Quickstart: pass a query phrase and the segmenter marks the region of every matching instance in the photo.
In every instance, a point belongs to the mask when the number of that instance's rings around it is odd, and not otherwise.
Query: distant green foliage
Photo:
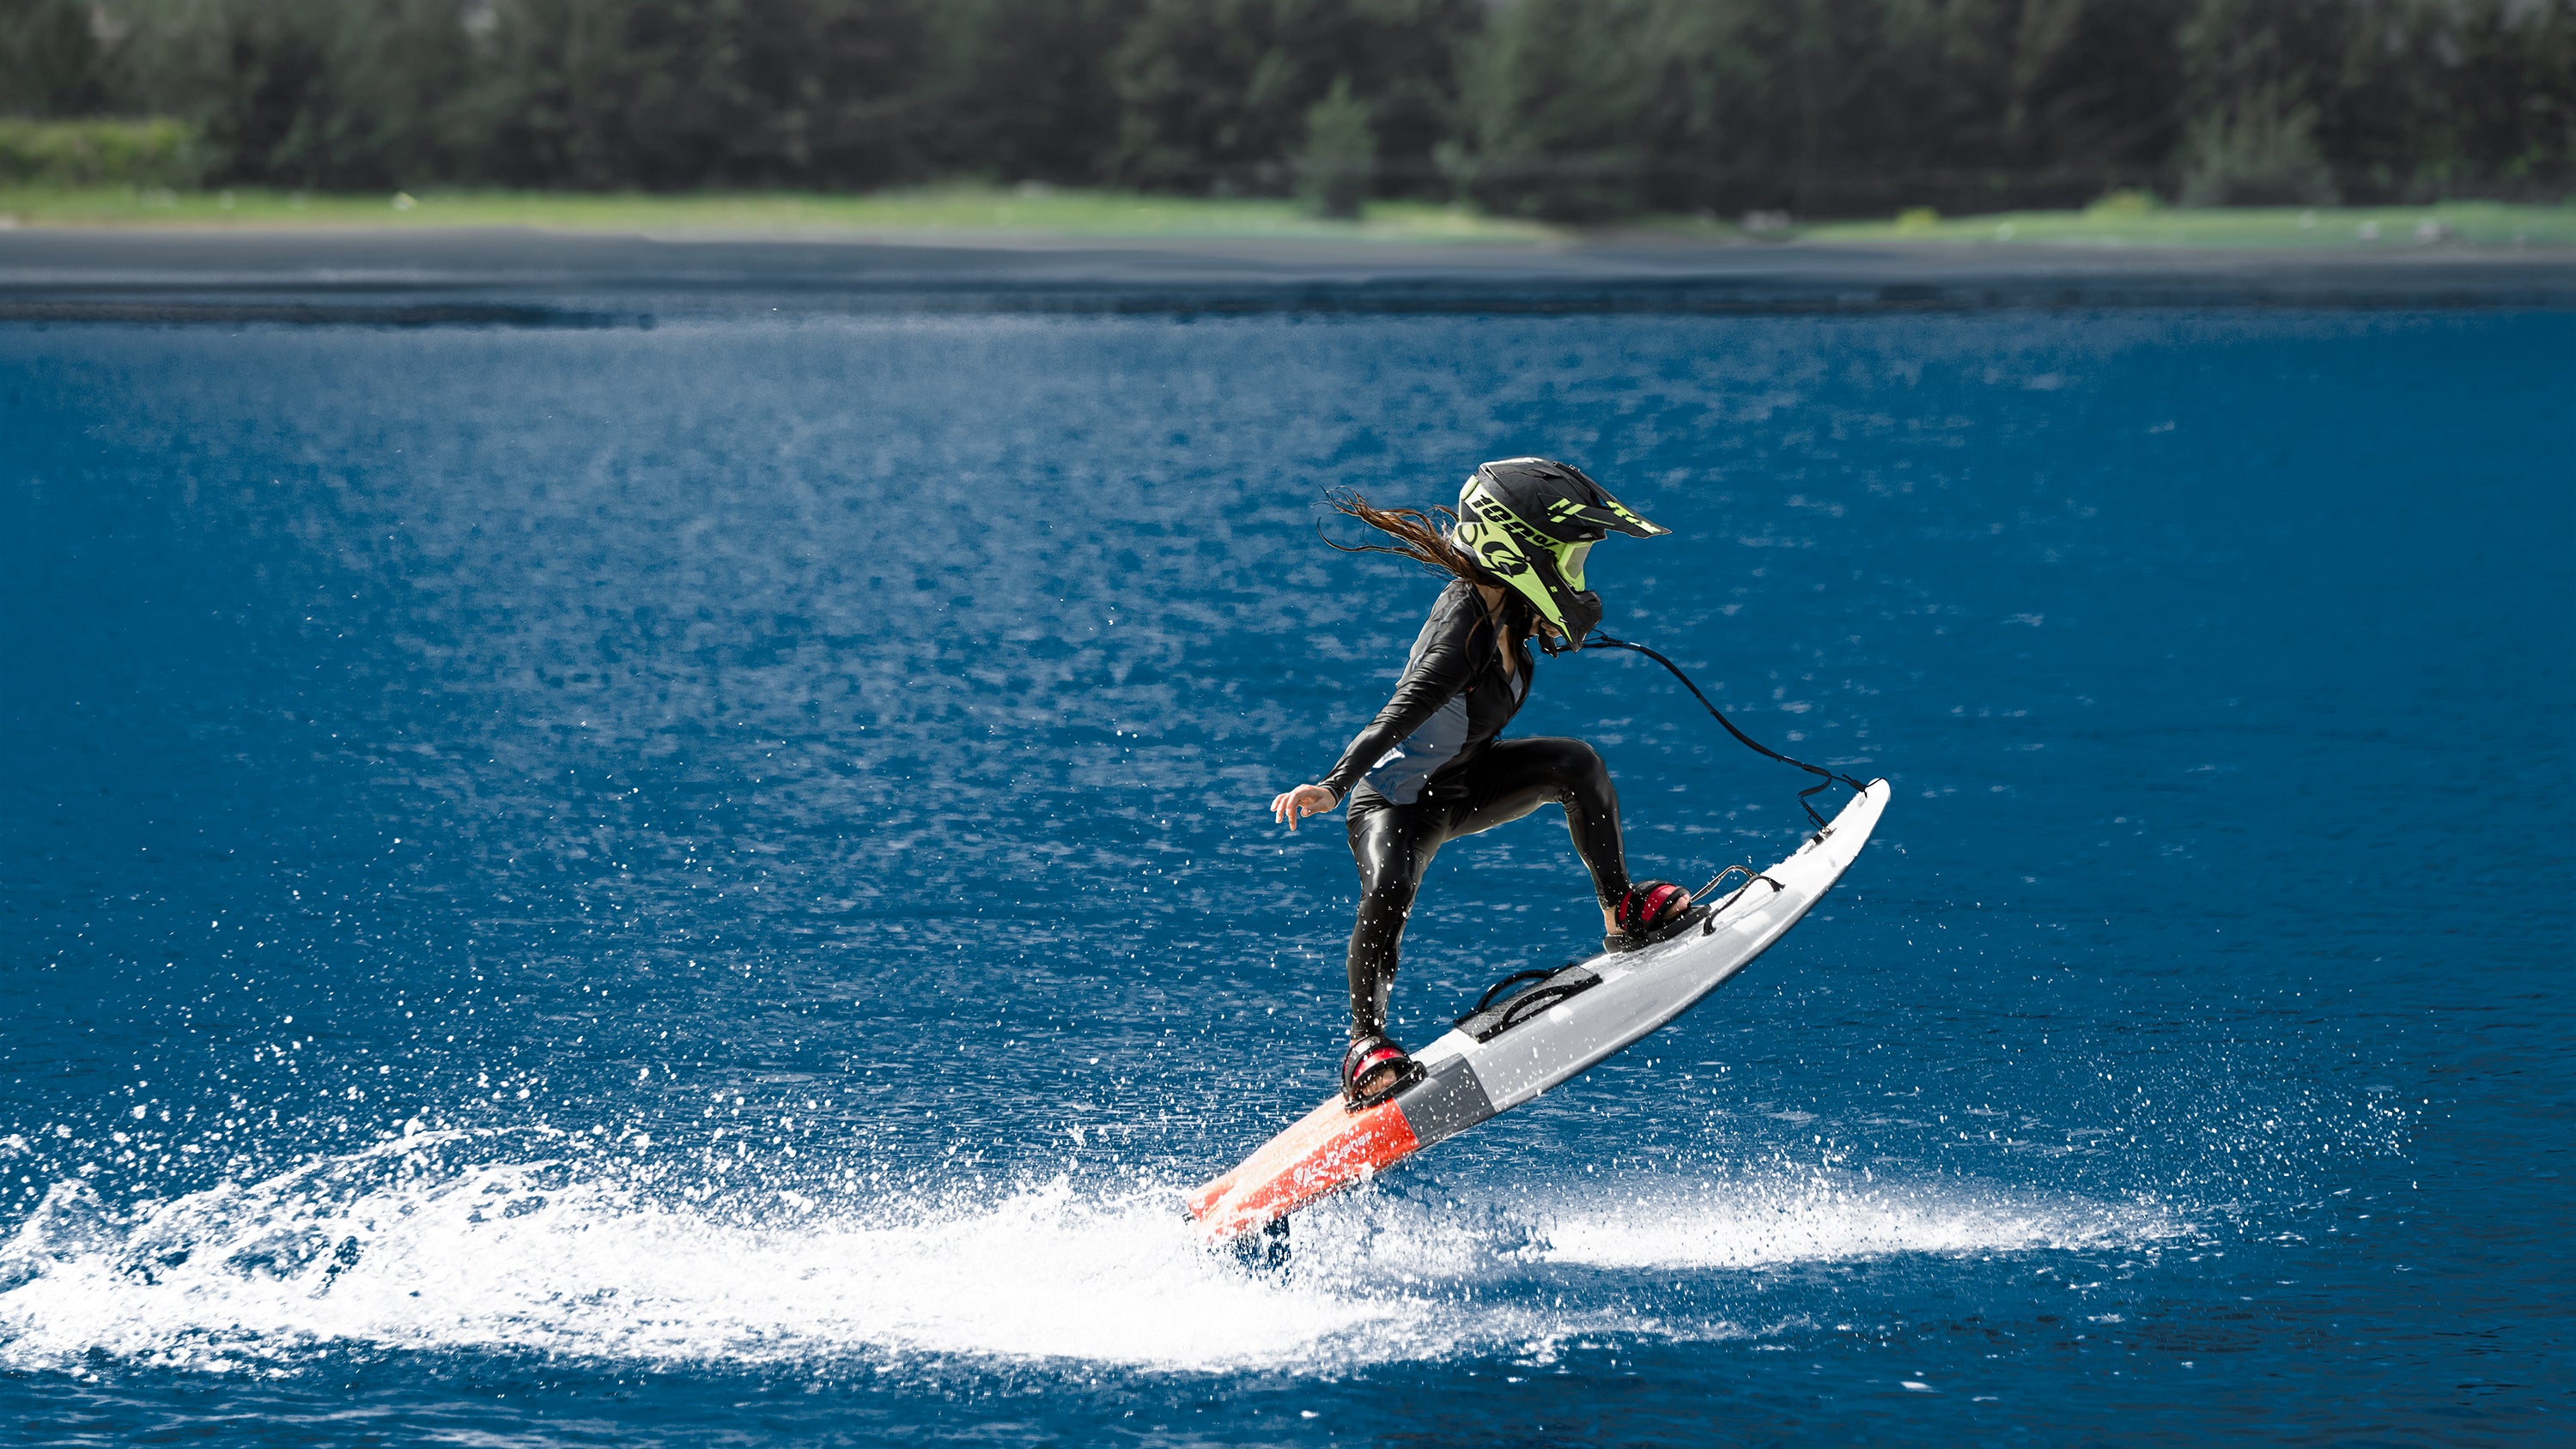
[[[65,117],[91,113],[106,104],[108,91],[100,41],[94,32],[92,8],[81,0],[0,0],[0,116]]]
[[[2576,162],[2576,0],[2197,0],[2173,41],[2184,68],[2179,111],[2189,119],[2178,161],[2184,184],[2197,197],[2237,204],[2268,200],[2309,203],[2333,199],[2412,200],[2469,192],[2535,198],[2564,194]]]
[[[1436,178],[1431,151],[1452,124],[1457,40],[1477,29],[1482,11],[1476,0],[1149,0],[1114,52],[1113,73],[1123,117],[1111,173],[1129,184],[1220,193],[1287,191],[1310,111],[1339,83],[1368,105],[1381,173],[1397,191],[1424,189]]]
[[[936,59],[922,98],[923,125],[935,170],[1004,182],[1037,181],[1080,186],[1106,175],[1119,138],[1122,105],[1113,83],[1114,46],[1140,13],[1144,0],[946,0],[929,10]]]
[[[469,103],[490,146],[479,172],[509,183],[660,188],[815,181],[828,185],[875,186],[924,174],[936,148],[926,103],[932,46],[922,6],[896,0],[496,0]]]
[[[111,185],[180,189],[198,186],[204,174],[204,159],[191,127],[173,120],[112,120],[40,121],[0,118],[0,185],[96,186]]]
[[[1658,24],[1673,7],[1648,0],[1519,0],[1502,11],[1473,54],[1465,84],[1466,127],[1444,158],[1461,187],[1477,201],[1503,214],[1565,220],[1598,220],[1638,211],[1647,201],[1647,180],[1667,118],[1660,109],[1665,68],[1654,63]]]
[[[0,0],[0,115],[169,115],[193,126],[212,181],[350,191],[443,185],[679,189],[703,187],[868,188],[954,177],[1305,199],[1338,210],[1366,195],[1472,200],[1512,217],[1603,220],[1642,212],[1890,216],[1916,206],[1951,215],[2083,203],[2116,189],[2228,202],[2410,201],[2448,194],[2556,200],[2576,181],[2576,0]]]
[[[2189,123],[2186,133],[2180,200],[2187,206],[2332,205],[2338,198],[2334,175],[2315,139],[2317,112],[2312,105],[2291,101],[2277,88],[2263,88],[2223,103]]]
[[[2171,40],[2182,0],[1999,0],[1944,5],[1898,0],[1512,0],[1477,44],[1465,91],[1466,126],[1450,161],[1479,200],[1516,214],[1585,218],[1652,209],[1886,213],[1915,202],[1968,211],[2003,199],[2078,202],[2120,181],[2156,177],[2176,139],[2170,104],[2179,80]]]
[[[130,28],[116,58],[118,80],[150,110],[194,123],[215,179],[268,181],[309,187],[372,188],[422,184],[464,172],[477,138],[457,103],[472,74],[470,39],[451,0],[129,0],[118,12]]]
[[[1359,216],[1374,177],[1375,141],[1369,104],[1352,94],[1347,77],[1337,79],[1332,90],[1307,112],[1306,143],[1298,162],[1300,199],[1311,213],[1325,218],[1352,219]]]

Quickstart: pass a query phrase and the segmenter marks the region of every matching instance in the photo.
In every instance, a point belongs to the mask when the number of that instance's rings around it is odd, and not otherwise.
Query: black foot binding
[[[1705,913],[1694,908],[1690,891],[1666,881],[1649,881],[1630,886],[1612,912],[1618,929],[1603,938],[1604,952],[1621,953],[1675,937]]]
[[[1348,1110],[1358,1111],[1384,1102],[1406,1087],[1422,1079],[1423,1071],[1401,1047],[1383,1034],[1371,1034],[1353,1040],[1341,1061],[1342,1090]]]

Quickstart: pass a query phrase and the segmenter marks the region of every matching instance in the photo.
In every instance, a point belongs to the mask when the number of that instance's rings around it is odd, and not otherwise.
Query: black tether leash
[[[1582,648],[1610,647],[1632,651],[1652,659],[1667,669],[1736,740],[1765,757],[1793,766],[1821,778],[1822,784],[1798,792],[1801,806],[1820,829],[1827,823],[1811,802],[1811,797],[1829,788],[1833,783],[1843,783],[1862,793],[1868,788],[1864,782],[1787,756],[1769,748],[1748,736],[1721,712],[1680,668],[1662,654],[1646,646],[1618,639],[1596,631],[1583,642]]]

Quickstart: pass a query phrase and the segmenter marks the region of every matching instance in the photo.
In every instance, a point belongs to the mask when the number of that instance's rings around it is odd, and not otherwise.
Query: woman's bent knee
[[[1567,738],[1551,740],[1550,771],[1567,793],[1596,795],[1610,787],[1610,774],[1606,763],[1597,751],[1585,741]]]

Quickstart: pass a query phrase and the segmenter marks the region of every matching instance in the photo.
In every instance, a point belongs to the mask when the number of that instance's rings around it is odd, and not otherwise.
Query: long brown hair
[[[1439,507],[1430,511],[1378,508],[1355,490],[1341,489],[1327,493],[1327,500],[1336,511],[1372,526],[1392,542],[1345,545],[1318,531],[1328,545],[1344,552],[1380,552],[1404,557],[1436,573],[1444,573],[1477,585],[1489,582],[1487,572],[1449,537],[1448,529],[1458,522],[1454,510]]]

